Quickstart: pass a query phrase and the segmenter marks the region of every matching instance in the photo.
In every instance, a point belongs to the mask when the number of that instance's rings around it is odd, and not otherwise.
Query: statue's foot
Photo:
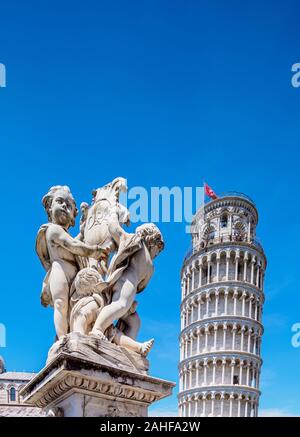
[[[92,331],[89,332],[89,335],[94,336],[95,336],[101,339],[101,340],[108,341],[108,339],[101,330],[94,328],[93,327]]]
[[[150,339],[150,340],[143,343],[142,342],[141,349],[141,355],[145,357],[147,356],[147,355],[151,349],[154,343],[154,339]]]

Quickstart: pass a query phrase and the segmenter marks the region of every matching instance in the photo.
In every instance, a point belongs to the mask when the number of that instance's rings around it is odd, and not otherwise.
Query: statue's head
[[[93,268],[88,267],[80,270],[77,274],[75,278],[74,283],[76,290],[77,294],[82,297],[85,296],[89,296],[95,293],[99,293],[99,284],[102,285],[103,281],[101,275],[97,270]]]
[[[75,201],[68,186],[61,186],[60,185],[51,187],[47,194],[43,197],[42,202],[48,216],[48,219],[50,222],[58,224],[66,228],[68,228],[75,225],[75,219],[78,212]]]
[[[148,249],[152,259],[154,259],[164,248],[164,243],[162,235],[158,227],[153,223],[146,223],[136,228],[136,234],[140,236],[144,241]]]
[[[86,212],[89,208],[89,204],[86,202],[82,202],[80,205],[80,210],[81,214],[87,213]]]

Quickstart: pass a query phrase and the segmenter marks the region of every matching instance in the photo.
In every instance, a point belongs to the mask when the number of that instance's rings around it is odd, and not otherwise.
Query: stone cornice
[[[48,365],[22,389],[21,394],[26,402],[42,408],[48,405],[72,391],[78,391],[83,393],[99,395],[114,399],[119,398],[148,405],[171,394],[171,390],[176,384],[156,378],[141,374],[126,371],[110,366],[98,365],[92,362],[75,357],[62,353]]]
[[[247,325],[251,325],[251,327],[256,327],[256,326],[260,327],[263,335],[264,329],[262,323],[251,318],[239,316],[229,315],[224,315],[222,316],[216,316],[209,318],[204,319],[191,323],[180,332],[179,338],[186,334],[188,332],[196,328],[202,328],[206,326],[204,325],[218,323],[220,324],[225,323],[237,323],[242,325],[243,323]]]
[[[217,394],[221,394],[221,392],[225,392],[227,395],[232,393],[237,394],[243,394],[260,396],[261,392],[257,389],[249,386],[234,385],[230,384],[226,385],[225,383],[221,385],[201,386],[197,388],[189,389],[181,392],[177,395],[178,399],[184,396],[194,395],[209,394],[215,393]]]
[[[191,292],[185,296],[181,303],[181,309],[186,303],[186,301],[200,294],[205,293],[211,290],[222,288],[236,288],[244,291],[245,290],[249,291],[249,293],[253,293],[257,295],[257,297],[263,297],[263,303],[264,301],[264,294],[263,290],[252,284],[247,282],[241,281],[230,280],[228,281],[223,281],[213,282],[201,286],[196,288]]]
[[[215,243],[207,247],[203,248],[195,249],[195,252],[193,253],[184,260],[181,270],[181,276],[186,266],[195,259],[204,254],[208,254],[213,253],[220,249],[224,249],[228,248],[230,250],[240,250],[243,248],[248,251],[254,255],[260,254],[263,258],[265,263],[265,267],[267,267],[267,259],[263,249],[249,242],[239,242],[235,241],[233,242],[222,242]]]
[[[178,369],[181,370],[185,366],[191,363],[195,363],[196,361],[200,361],[204,359],[217,359],[219,360],[223,358],[229,359],[250,360],[254,360],[260,366],[262,365],[263,361],[260,356],[252,353],[245,352],[226,349],[222,351],[222,350],[206,352],[200,353],[184,359],[179,362]]]

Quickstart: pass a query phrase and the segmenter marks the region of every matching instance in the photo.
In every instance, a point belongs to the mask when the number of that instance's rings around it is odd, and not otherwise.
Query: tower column
[[[241,328],[241,345],[240,350],[243,351],[244,351],[244,339],[245,331],[246,329],[244,324]]]
[[[223,391],[221,394],[221,407],[220,416],[223,417],[224,411],[224,396],[225,398],[224,393]]]
[[[222,361],[222,369],[221,384],[223,385],[225,382],[225,370],[226,362],[226,358],[223,358]]]
[[[224,314],[227,315],[228,307],[228,295],[229,293],[227,289],[225,291],[225,295],[224,310]]]
[[[235,323],[234,322],[232,329],[232,350],[233,350],[237,349],[235,347],[236,333],[237,327]]]
[[[227,329],[227,325],[225,322],[223,325],[223,345],[222,349],[225,350],[226,350],[226,337]]]
[[[238,410],[237,417],[240,417],[241,415],[241,403],[242,397],[240,394],[238,397]]]
[[[250,353],[251,339],[252,334],[252,330],[250,327],[248,330],[248,343],[247,352]]]
[[[186,295],[188,295],[190,291],[190,274],[188,269],[187,274],[187,290]]]
[[[251,240],[251,223],[249,220],[248,225],[248,236],[247,234],[248,238],[248,241],[250,244]]]
[[[233,314],[236,315],[237,300],[238,296],[238,292],[236,288],[235,289],[233,294],[234,306]]]
[[[188,397],[188,416],[191,417],[191,397]]]
[[[239,380],[239,385],[242,385],[242,379],[243,371],[243,367],[244,361],[242,360],[240,360],[240,365]]]
[[[230,400],[229,413],[229,417],[232,417],[233,403],[234,395],[232,392],[230,395]]]
[[[252,257],[251,262],[251,281],[250,279],[251,284],[255,285],[254,284],[254,267],[256,260],[256,258],[254,257]]]
[[[193,356],[193,344],[194,336],[192,331],[190,334],[190,357]]]
[[[236,362],[235,359],[232,359],[231,362],[231,384],[233,384],[234,371]]]
[[[229,265],[230,257],[230,253],[228,250],[226,253],[226,281],[230,280],[229,279]]]
[[[215,392],[212,392],[211,399],[211,403],[212,407],[211,408],[211,415],[214,416],[214,412],[215,396]]]
[[[198,286],[201,287],[202,285],[202,270],[203,266],[202,263],[202,258],[200,258],[199,265],[199,279]]]
[[[244,265],[243,280],[245,283],[247,280],[247,273],[248,257],[248,252],[246,252],[244,256]]]
[[[196,387],[199,387],[199,362],[197,359],[195,367],[196,373]]]
[[[208,348],[208,340],[209,328],[206,324],[205,329],[205,350],[209,349]]]
[[[192,276],[192,292],[195,288],[195,266],[193,263],[191,268]]]
[[[210,294],[208,291],[206,294],[206,317],[210,316],[209,315],[209,308],[210,298]]]
[[[207,363],[207,359],[205,359],[203,364],[204,368],[204,386],[208,385],[207,384],[207,368],[208,364]]]
[[[218,311],[219,297],[219,291],[217,290],[215,294],[215,315],[218,315]]]
[[[201,318],[201,296],[199,296],[197,300],[198,305],[197,306],[198,313],[197,314],[197,320],[199,321]]]
[[[203,399],[203,410],[202,414],[205,418],[206,414],[206,396],[204,396]]]
[[[192,363],[189,363],[188,367],[189,375],[189,389],[191,389],[193,385],[192,383],[193,375],[193,371],[192,373],[193,367]]]
[[[211,282],[211,261],[209,260],[207,264],[208,264],[207,271],[207,284],[210,284]]]
[[[212,384],[215,385],[216,380],[215,382],[216,367],[216,358],[214,358],[212,363],[213,369],[213,371]]]
[[[216,261],[217,261],[216,268],[216,280],[218,283],[220,279],[219,278],[220,274],[219,276],[220,264],[220,254],[218,251]]]
[[[247,368],[246,381],[246,385],[249,386],[250,386],[250,365],[251,364],[247,363]]]
[[[240,256],[240,252],[238,251],[236,251],[235,260],[235,279],[237,282],[238,278],[238,268]]]
[[[258,317],[258,304],[259,300],[257,297],[255,300],[255,308],[254,319],[257,320],[258,320],[257,315]]]
[[[247,293],[244,291],[243,290],[242,297],[242,316],[245,317],[245,304]]]
[[[218,349],[217,348],[217,336],[218,326],[216,322],[214,325],[214,350]]]
[[[200,351],[200,345],[201,335],[201,331],[199,327],[196,332],[197,332],[197,355],[199,355]]]
[[[257,267],[256,278],[256,286],[259,287],[259,280],[260,270],[260,266],[258,263]]]
[[[195,412],[194,417],[199,417],[199,398],[197,395],[195,398]]]
[[[246,398],[245,401],[245,410],[244,417],[248,417],[248,398]]]
[[[249,300],[249,312],[248,317],[251,318],[252,316],[252,301],[254,300],[254,296],[255,295],[251,294]]]

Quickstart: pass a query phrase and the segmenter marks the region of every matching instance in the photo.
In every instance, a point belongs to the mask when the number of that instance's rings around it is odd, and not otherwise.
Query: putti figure
[[[54,322],[58,340],[71,333],[77,333],[86,337],[90,336],[103,341],[109,341],[145,356],[153,345],[153,339],[141,343],[136,340],[140,326],[140,320],[136,309],[137,305],[136,294],[142,291],[148,284],[153,274],[153,260],[164,248],[163,238],[158,228],[152,223],[143,224],[137,228],[135,233],[127,233],[122,226],[130,224],[130,213],[119,201],[120,193],[127,190],[127,180],[120,177],[92,192],[93,198],[90,206],[84,201],[81,205],[80,233],[73,239],[68,232],[69,226],[74,226],[77,210],[75,202],[69,188],[65,186],[53,186],[43,198],[43,204],[48,215],[49,222],[41,227],[38,233],[36,247],[38,255],[47,272],[42,288],[42,304],[46,306],[50,305],[54,307]]]
[[[75,225],[75,219],[77,214],[77,210],[75,202],[68,186],[53,186],[43,198],[42,202],[47,213],[49,222],[41,226],[38,233],[36,243],[36,251],[47,273],[43,282],[41,301],[44,306],[50,305],[54,307],[54,322],[56,333],[58,339],[62,336],[68,333],[68,321],[69,299],[70,288],[75,278],[78,271],[78,267],[76,261],[76,256],[87,257],[92,257],[99,260],[103,254],[99,245],[89,245],[77,239],[71,237],[68,232],[68,228]]]

